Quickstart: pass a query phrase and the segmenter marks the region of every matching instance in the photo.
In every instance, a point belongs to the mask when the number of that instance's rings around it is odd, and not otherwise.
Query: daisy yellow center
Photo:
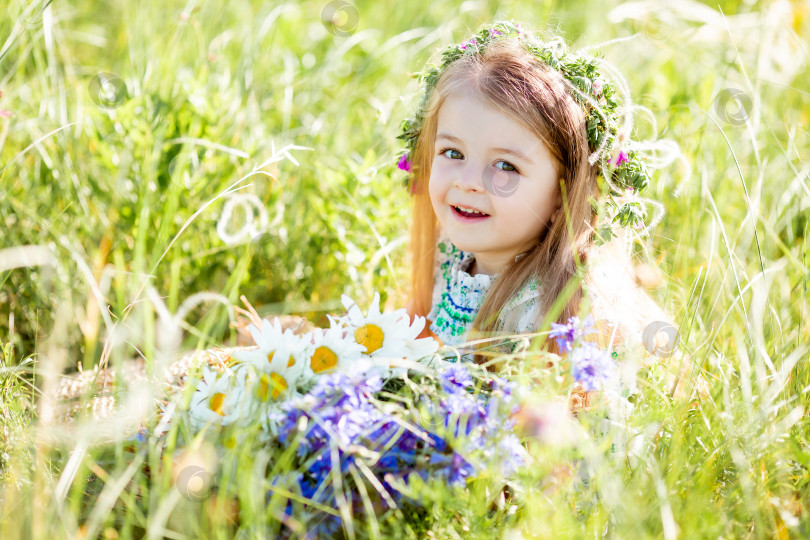
[[[311,359],[311,368],[315,373],[319,373],[335,367],[338,361],[338,357],[332,350],[325,346],[320,346],[314,352]]]
[[[291,355],[288,360],[287,367],[292,367],[295,363],[293,356]],[[269,363],[272,363],[273,358],[275,353],[275,351],[268,354],[267,358]]]
[[[367,348],[366,354],[370,354],[381,348],[384,340],[384,334],[382,330],[378,325],[368,324],[359,328],[355,332],[355,339],[358,344],[363,345]]]
[[[276,373],[271,373],[269,374],[262,374],[259,379],[258,397],[263,401],[267,401],[268,397],[272,397],[272,399],[276,399],[282,392],[288,388],[286,380],[280,375]]]
[[[214,412],[220,415],[220,416],[224,416],[223,407],[225,396],[225,394],[221,393],[215,393],[210,399],[209,404],[209,408]]]

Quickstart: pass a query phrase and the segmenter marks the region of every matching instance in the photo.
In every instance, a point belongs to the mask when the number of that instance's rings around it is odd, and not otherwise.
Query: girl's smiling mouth
[[[461,221],[469,222],[470,221],[481,221],[490,217],[490,215],[480,211],[467,207],[451,205],[454,216]]]

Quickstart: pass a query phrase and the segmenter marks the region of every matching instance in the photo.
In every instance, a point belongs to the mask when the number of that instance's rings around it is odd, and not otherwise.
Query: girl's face
[[[475,255],[478,272],[491,275],[498,274],[519,254],[531,248],[550,221],[552,214],[560,205],[559,185],[553,157],[545,144],[524,125],[486,102],[471,91],[463,90],[449,95],[439,112],[437,134],[429,182],[429,192],[433,208],[439,221],[455,246]],[[469,213],[472,209],[481,213]]]

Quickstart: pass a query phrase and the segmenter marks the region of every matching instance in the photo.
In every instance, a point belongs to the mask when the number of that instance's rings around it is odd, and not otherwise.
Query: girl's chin
[[[480,241],[475,241],[468,236],[449,233],[448,236],[455,247],[462,251],[473,253],[477,252],[486,251],[486,250]]]

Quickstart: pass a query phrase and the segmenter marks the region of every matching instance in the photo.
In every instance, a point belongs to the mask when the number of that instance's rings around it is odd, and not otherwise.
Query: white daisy
[[[285,336],[295,336],[290,329],[284,330],[278,317],[274,317],[272,321],[265,319],[262,320],[262,327],[259,328],[254,325],[250,325],[248,329],[255,342],[260,349],[273,350],[276,345],[284,340]]]
[[[353,333],[356,342],[366,348],[365,353],[372,357],[400,357],[405,342],[408,338],[409,322],[406,310],[402,309],[389,313],[381,313],[379,308],[380,296],[376,291],[367,315],[363,315],[360,309],[352,299],[346,295],[342,295],[341,299],[344,306],[347,310],[347,315],[341,320],[354,329]]]
[[[244,377],[237,373],[219,373],[215,370],[208,367],[203,367],[203,377],[198,383],[191,400],[189,411],[192,420],[199,426],[209,422],[225,425],[242,421],[245,417],[246,410],[244,400],[241,399],[244,386]]]
[[[290,376],[285,372],[267,371],[248,364],[241,369],[245,376],[245,390],[243,394],[247,417],[252,421],[258,421],[266,431],[271,427],[271,420],[281,412],[281,405],[290,398],[300,395],[295,385],[290,385],[286,377]]]
[[[438,350],[438,343],[432,338],[416,339],[426,325],[426,318],[417,316],[411,324],[410,317],[405,309],[400,309],[390,313],[381,313],[379,309],[380,296],[376,292],[367,315],[364,316],[354,301],[346,295],[342,295],[342,301],[347,310],[347,315],[340,320],[353,329],[356,342],[366,347],[365,353],[373,358],[394,358],[415,361],[431,355]]]
[[[277,317],[272,323],[266,319],[263,321],[261,330],[252,325],[248,329],[259,348],[250,350],[235,351],[231,354],[236,361],[234,369],[239,370],[248,365],[256,370],[258,379],[264,391],[269,392],[269,397],[275,399],[288,388],[295,388],[306,367],[313,347],[311,341],[302,338],[294,334],[289,330],[283,331]]]
[[[432,356],[439,349],[439,343],[431,337],[423,338],[417,338],[423,330],[426,324],[426,317],[416,316],[412,324],[409,328],[407,337],[406,346],[408,353],[406,357],[411,360],[418,361]]]
[[[355,342],[350,335],[346,335],[348,330],[336,324],[330,319],[333,325],[330,329],[317,329],[310,334],[313,340],[312,348],[310,349],[311,355],[305,366],[305,378],[309,380],[323,373],[338,372],[348,373],[354,364],[361,359],[365,347]]]

